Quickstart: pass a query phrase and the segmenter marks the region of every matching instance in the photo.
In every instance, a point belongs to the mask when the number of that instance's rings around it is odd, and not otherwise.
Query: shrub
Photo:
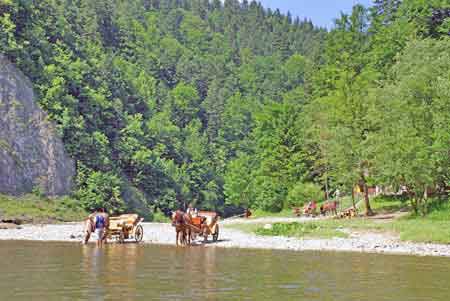
[[[153,216],[153,220],[151,221],[158,223],[166,223],[170,222],[170,218],[163,213],[163,212],[158,209],[154,212]]]
[[[126,181],[122,181],[122,192],[121,196],[126,206],[127,213],[135,213],[142,217],[147,221],[153,221],[153,214],[149,205],[149,202],[144,193]]]
[[[126,206],[121,196],[122,186],[122,182],[120,178],[113,173],[107,172],[94,171],[94,172],[89,173],[87,177],[76,193],[76,196],[80,201],[83,208],[91,211],[97,208],[105,208],[106,211],[110,213],[122,213]]]
[[[324,200],[323,192],[321,189],[321,187],[313,183],[304,183],[300,182],[293,186],[290,190],[287,196],[285,206],[287,208],[291,207],[295,207],[304,205],[307,201],[314,200],[320,202]]]
[[[264,177],[256,181],[260,181],[257,186],[257,190],[255,192],[255,207],[263,210],[269,212],[281,212],[283,205],[283,199],[285,198],[285,194],[280,184],[274,179],[268,177]]]

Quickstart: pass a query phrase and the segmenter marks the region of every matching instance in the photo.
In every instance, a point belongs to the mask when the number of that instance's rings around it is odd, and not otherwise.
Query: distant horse
[[[310,216],[315,216],[316,214],[316,210],[317,206],[315,201],[309,201],[303,208],[303,214],[307,216],[312,215]]]
[[[176,245],[178,246],[179,244],[183,245],[190,244],[190,240],[191,233],[190,229],[191,219],[189,215],[180,210],[178,210],[172,213],[172,224],[175,228],[176,234]]]
[[[320,206],[320,211],[322,215],[326,215],[329,211],[330,212],[334,215],[337,215],[337,210],[338,202],[336,201],[333,201],[325,203]]]

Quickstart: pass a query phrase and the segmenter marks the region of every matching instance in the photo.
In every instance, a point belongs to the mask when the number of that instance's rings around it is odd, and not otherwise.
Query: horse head
[[[172,213],[172,225],[175,226],[180,226],[185,224],[186,222],[185,214],[186,215],[183,211],[179,210],[178,210]]]

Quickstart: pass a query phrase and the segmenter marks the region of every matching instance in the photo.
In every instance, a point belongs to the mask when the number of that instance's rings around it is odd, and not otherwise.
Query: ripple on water
[[[165,246],[126,244],[122,245],[109,245],[101,250],[92,245],[86,246],[62,243],[17,242],[0,242],[0,256],[2,263],[0,278],[0,300],[94,300],[98,299],[119,300],[332,300],[403,300],[448,300],[450,290],[447,284],[450,259],[349,253],[319,252],[297,252],[266,250],[246,250],[196,247],[180,248]]]

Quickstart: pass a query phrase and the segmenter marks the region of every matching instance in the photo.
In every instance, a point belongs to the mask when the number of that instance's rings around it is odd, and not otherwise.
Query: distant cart
[[[204,241],[207,241],[209,235],[211,235],[214,242],[218,241],[219,233],[219,226],[218,222],[219,220],[219,216],[216,212],[204,211],[199,211],[197,216],[192,218],[192,223],[190,227],[192,234],[192,238],[193,236],[194,240],[197,235],[203,237]]]
[[[139,217],[137,214],[125,214],[118,216],[109,218],[109,227],[107,235],[108,239],[115,239],[120,243],[124,243],[128,239],[132,239],[137,242],[141,242],[143,238],[143,228],[141,224],[144,219]]]

